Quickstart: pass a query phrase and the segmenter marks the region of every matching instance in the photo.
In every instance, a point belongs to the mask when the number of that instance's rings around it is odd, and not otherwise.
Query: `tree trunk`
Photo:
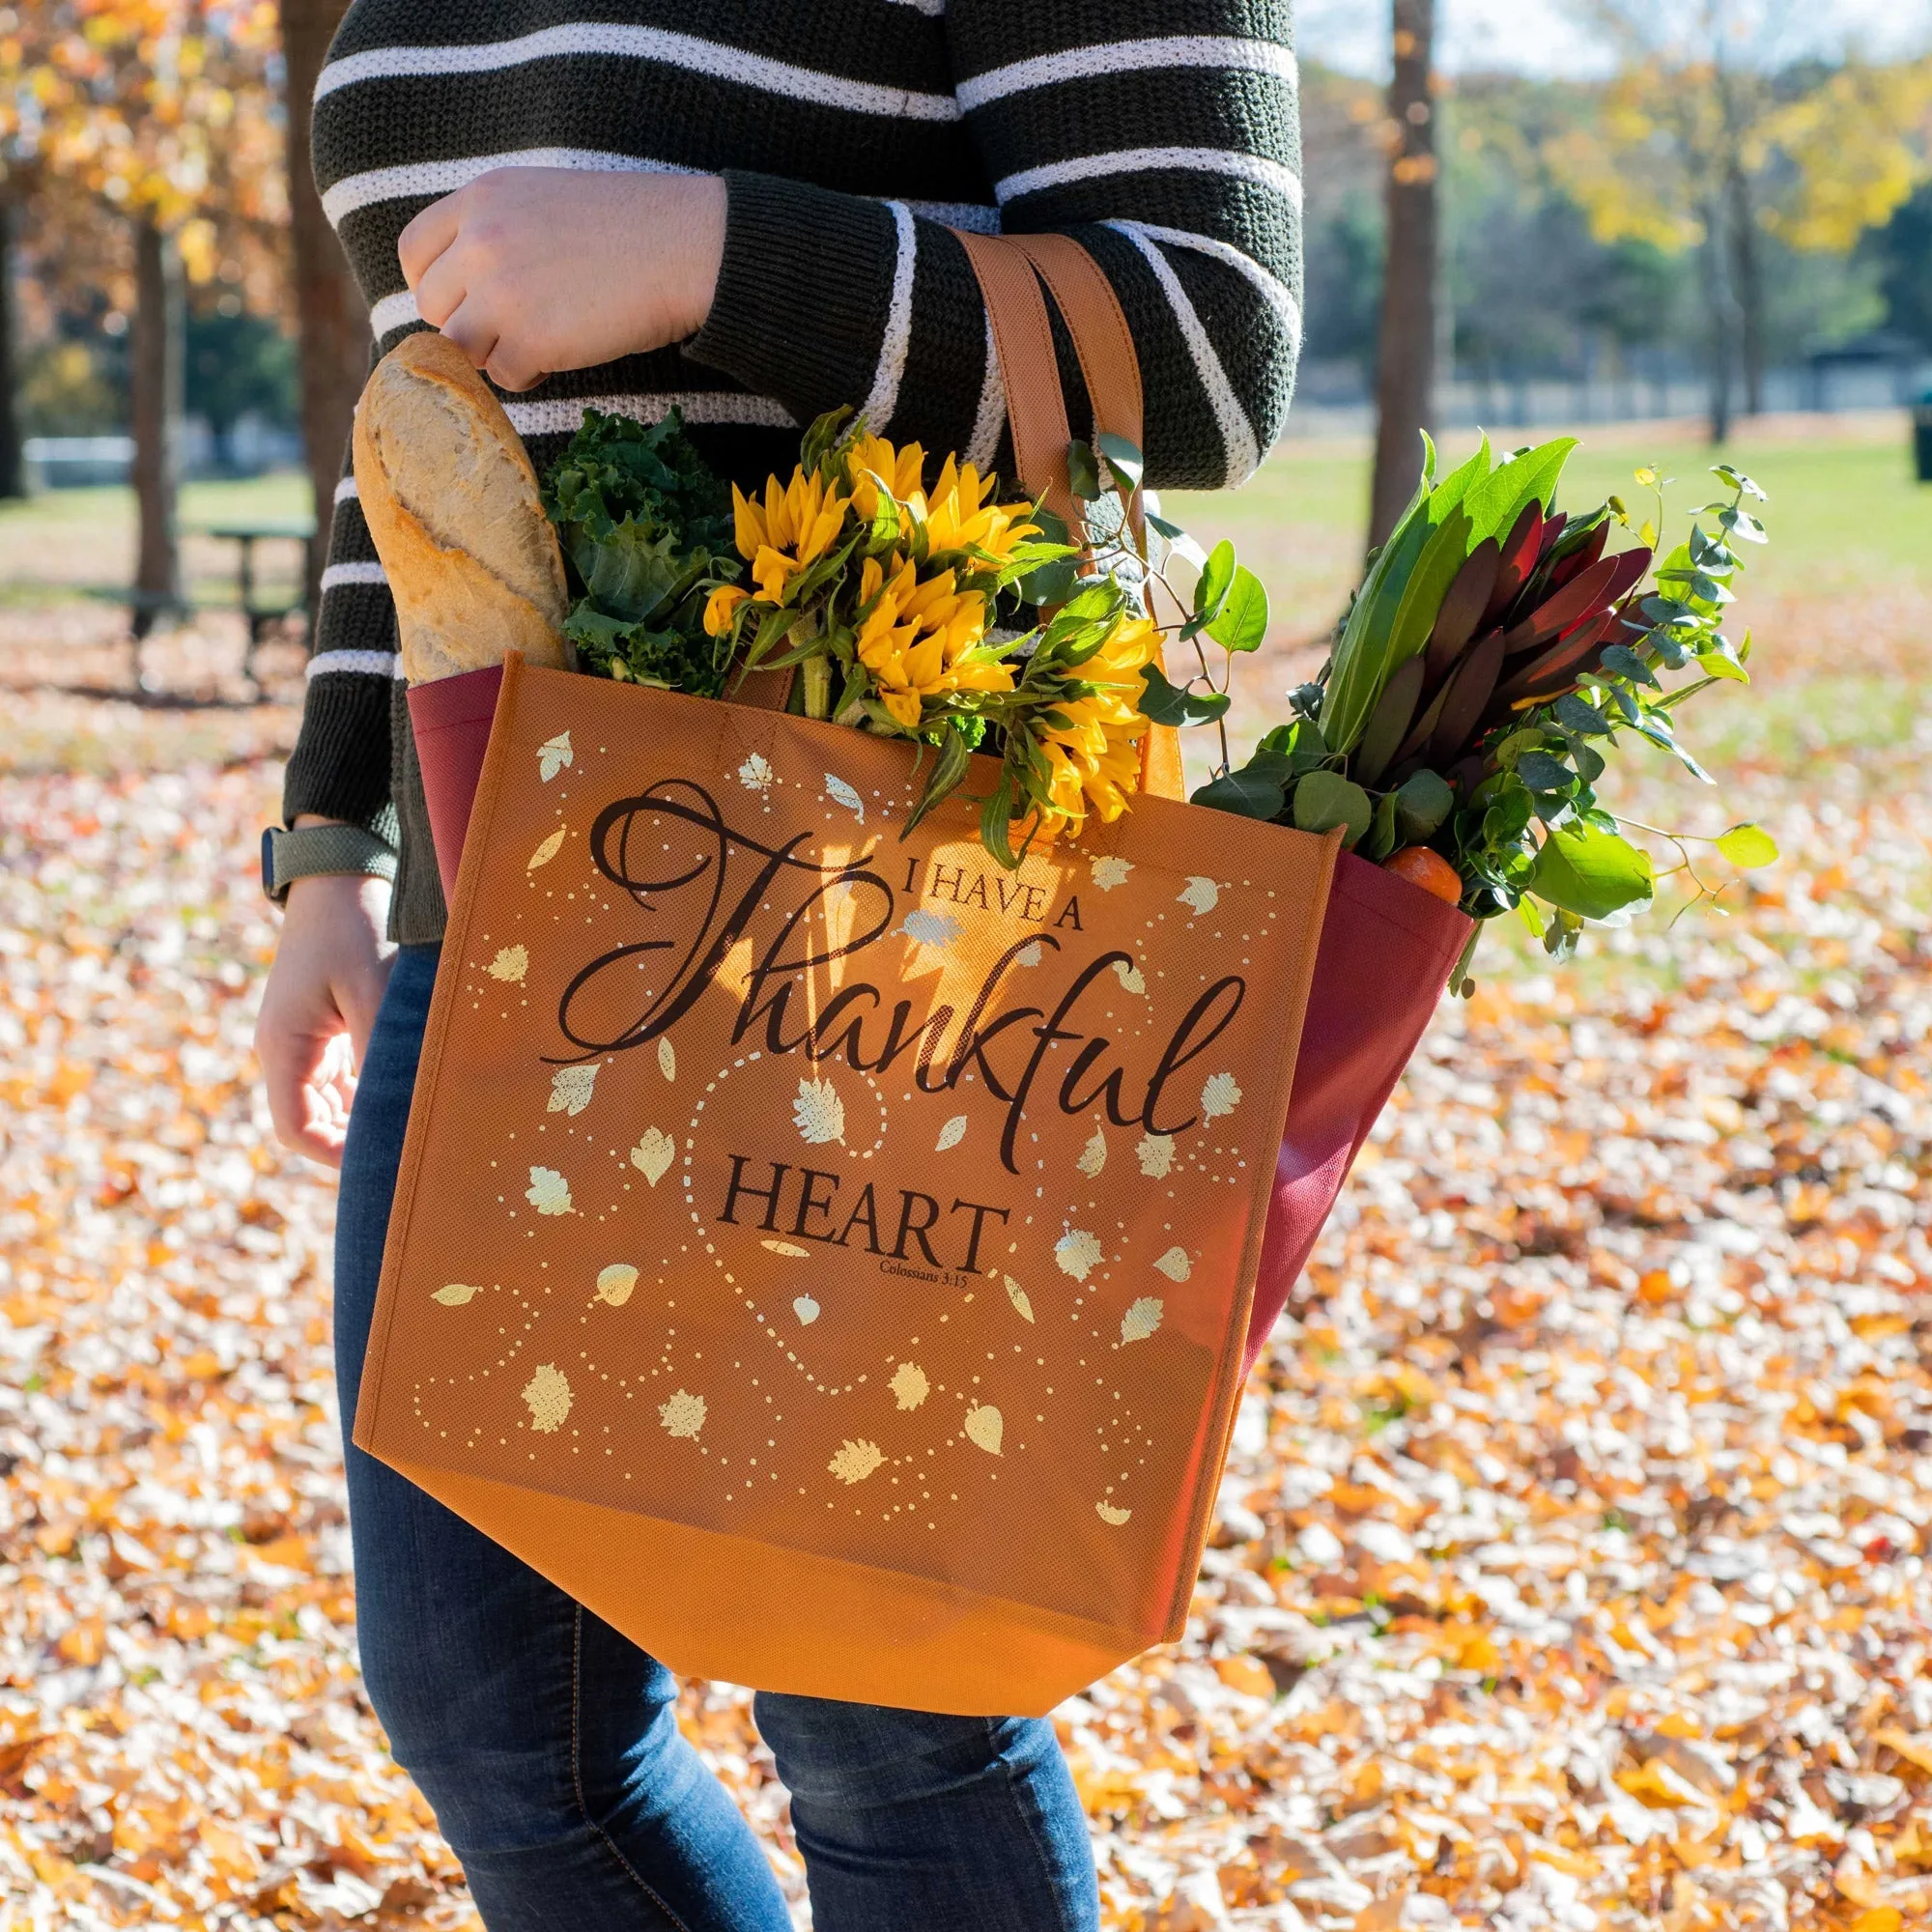
[[[171,238],[144,218],[134,224],[136,301],[131,343],[131,409],[134,445],[133,477],[140,519],[134,588],[143,594],[133,621],[136,637],[145,635],[161,601],[177,600],[181,593],[176,509],[180,432],[184,386],[185,288],[179,255]]]
[[[1420,463],[1419,433],[1432,422],[1435,350],[1438,211],[1435,115],[1432,88],[1435,0],[1393,0],[1394,70],[1387,102],[1396,132],[1387,187],[1387,240],[1378,358],[1378,429],[1370,529],[1371,548],[1383,543],[1412,495]]]
[[[25,493],[24,467],[16,408],[17,350],[13,251],[14,210],[11,200],[0,198],[0,500],[22,497]]]
[[[1739,157],[1733,155],[1727,173],[1731,290],[1739,318],[1745,414],[1759,415],[1764,409],[1765,343],[1765,299],[1761,260],[1756,239],[1756,217],[1749,184]]]
[[[1709,438],[1716,447],[1728,440],[1732,424],[1735,308],[1728,278],[1722,207],[1714,205],[1706,209],[1706,238],[1701,247],[1709,354]]]
[[[355,406],[368,372],[368,313],[347,260],[326,217],[313,182],[310,143],[311,101],[317,75],[348,0],[282,0],[281,30],[287,79],[288,126],[287,152],[295,296],[298,326],[302,422],[308,469],[313,486],[317,533],[309,548],[304,599],[312,628],[320,609],[320,579],[325,564],[333,493],[340,476]]]

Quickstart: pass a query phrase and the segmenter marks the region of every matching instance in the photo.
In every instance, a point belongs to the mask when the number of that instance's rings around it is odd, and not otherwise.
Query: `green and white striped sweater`
[[[799,427],[833,406],[854,405],[876,431],[1010,472],[1003,389],[978,288],[952,229],[1070,232],[1097,258],[1121,297],[1143,365],[1149,481],[1160,486],[1219,487],[1243,481],[1277,436],[1290,399],[1300,336],[1300,147],[1289,0],[355,0],[316,88],[313,153],[320,190],[371,305],[378,353],[421,325],[396,261],[399,232],[427,203],[497,166],[723,173],[729,188],[724,263],[706,327],[686,344],[550,379],[505,404],[540,472],[579,424],[585,402],[651,421],[675,403],[714,467],[750,487],[794,463]],[[338,491],[302,730],[288,769],[284,807],[396,830],[402,851],[392,927],[406,943],[439,938],[444,916],[396,667],[394,611],[348,478]],[[1075,427],[1092,421],[1068,342],[1061,365]]]

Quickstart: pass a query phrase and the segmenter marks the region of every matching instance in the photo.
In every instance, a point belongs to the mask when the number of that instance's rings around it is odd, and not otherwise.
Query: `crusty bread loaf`
[[[497,665],[513,648],[533,665],[565,667],[570,655],[561,631],[569,604],[560,549],[542,505],[535,472],[504,411],[464,354],[440,334],[425,331],[410,335],[384,358],[372,375],[355,414],[354,465],[360,503],[395,600],[405,677],[413,685]]]

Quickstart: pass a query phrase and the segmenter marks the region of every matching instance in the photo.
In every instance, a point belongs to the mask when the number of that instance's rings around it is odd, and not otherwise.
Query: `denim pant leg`
[[[938,1716],[791,1695],[758,1694],[754,1715],[792,1799],[792,1822],[808,1870],[815,1932],[1095,1932],[1098,1922],[1097,1887],[1085,1817],[1052,1726],[1047,1720]]]
[[[489,1932],[789,1932],[789,1914],[751,1830],[675,1725],[675,1682],[652,1658],[396,1472],[346,1442],[360,1652],[365,1682],[397,1760],[412,1774],[462,1862]],[[335,1320],[338,1384],[346,1437],[353,1423],[394,1186],[436,965],[437,948],[416,947],[399,955],[361,1072],[342,1172],[336,1253]]]

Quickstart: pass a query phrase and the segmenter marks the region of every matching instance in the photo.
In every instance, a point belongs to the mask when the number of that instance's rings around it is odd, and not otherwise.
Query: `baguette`
[[[561,550],[542,504],[535,471],[501,405],[460,349],[437,332],[412,333],[378,364],[355,412],[353,449],[357,494],[395,602],[404,676],[412,685],[495,666],[513,648],[532,665],[568,668],[572,658],[562,631],[569,605]]]

